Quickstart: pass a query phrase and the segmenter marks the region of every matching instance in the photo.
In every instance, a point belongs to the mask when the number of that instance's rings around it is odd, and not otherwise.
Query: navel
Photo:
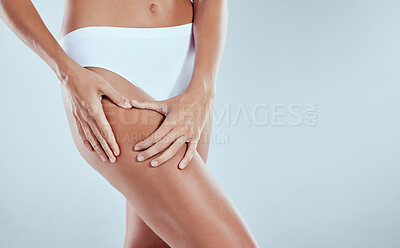
[[[151,12],[156,12],[157,10],[157,5],[153,3],[151,3],[149,9]]]

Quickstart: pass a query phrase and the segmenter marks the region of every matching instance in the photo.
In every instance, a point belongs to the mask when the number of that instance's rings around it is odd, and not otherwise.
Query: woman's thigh
[[[126,229],[125,244],[125,248],[134,248],[139,247],[143,248],[150,247],[158,247],[156,248],[170,247],[155,233],[151,229],[140,217],[136,212],[133,206],[126,200]],[[202,133],[201,138],[199,142],[197,147],[197,151],[205,164],[207,161],[208,153],[210,142],[211,133],[212,125],[211,118],[207,123]],[[212,118],[212,113],[211,113],[210,117]]]
[[[84,147],[75,128],[70,107],[70,102],[63,88],[63,96],[69,123],[74,141],[79,151],[86,161],[111,184],[124,195],[140,217],[155,233],[171,246],[176,247],[254,247],[254,242],[244,222],[219,185],[208,171],[200,155],[196,153],[192,161],[185,170],[178,170],[177,165],[182,158],[186,148],[184,147],[168,162],[156,168],[151,167],[148,161],[138,162],[136,158],[138,153],[133,150],[133,145],[139,141],[144,139],[157,129],[163,120],[162,116],[152,111],[135,109],[127,110],[118,107],[107,98],[103,99],[103,106],[115,135],[121,151],[116,163],[102,162],[94,152],[88,152]],[[127,98],[142,100],[152,99],[140,90],[116,75],[100,69],[93,69],[105,78],[120,92]]]

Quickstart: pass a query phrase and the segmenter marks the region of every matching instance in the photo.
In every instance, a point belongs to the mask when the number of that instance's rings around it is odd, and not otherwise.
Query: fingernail
[[[137,157],[138,161],[143,161],[144,159],[145,158],[141,155],[140,155]]]
[[[128,100],[124,100],[126,101],[124,103],[125,107],[131,108],[132,107]]]
[[[115,157],[111,157],[110,160],[111,164],[112,163],[116,162],[116,158]]]
[[[105,156],[104,155],[100,155],[101,158],[104,163],[106,160]]]
[[[135,100],[131,100],[131,103],[137,103],[139,101]]]
[[[183,162],[182,161],[179,165],[180,170],[181,169],[184,169],[186,166],[187,165]]]
[[[152,166],[155,167],[159,164],[158,163],[156,160],[153,160],[151,163]]]
[[[134,149],[135,150],[140,150],[140,147],[139,146],[135,146]]]
[[[113,150],[114,155],[116,156],[120,155],[119,154],[117,151]]]

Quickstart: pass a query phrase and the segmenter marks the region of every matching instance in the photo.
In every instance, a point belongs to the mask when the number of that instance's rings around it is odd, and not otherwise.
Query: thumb
[[[105,95],[113,101],[114,103],[123,108],[132,108],[132,107],[128,100],[121,95],[110,85],[108,85],[106,90],[105,91]]]
[[[162,114],[167,114],[168,106],[167,101],[145,101],[131,100],[130,104],[135,108],[152,110],[156,111]]]

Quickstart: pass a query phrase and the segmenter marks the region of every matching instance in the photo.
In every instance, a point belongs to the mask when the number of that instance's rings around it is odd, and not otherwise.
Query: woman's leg
[[[124,248],[160,248],[169,247],[158,235],[151,230],[148,226],[139,216],[136,212],[133,206],[126,200],[126,232]],[[197,147],[197,151],[205,164],[207,161],[208,153],[209,149],[211,133],[212,125],[212,114],[211,112],[209,121],[204,128],[199,142]]]
[[[163,241],[140,217],[136,212],[133,206],[132,206],[127,199],[126,204],[126,231],[124,247],[125,248],[169,248],[168,244]]]
[[[118,107],[106,98],[102,101],[108,119],[116,136],[121,152],[115,164],[101,161],[95,153],[88,152],[80,141],[74,126],[72,114],[70,110],[70,102],[63,89],[66,110],[73,137],[78,149],[87,162],[127,198],[143,221],[160,237],[171,247],[256,247],[255,242],[246,225],[219,185],[208,171],[198,152],[185,170],[178,170],[177,166],[185,151],[184,147],[169,161],[157,168],[153,168],[149,165],[149,161],[138,162],[136,158],[138,152],[132,150],[133,145],[149,136],[161,124],[163,117],[153,111],[132,109],[126,110]],[[142,100],[151,99],[146,94],[117,75],[101,69],[93,69],[110,82],[119,92],[123,92],[125,97]]]

